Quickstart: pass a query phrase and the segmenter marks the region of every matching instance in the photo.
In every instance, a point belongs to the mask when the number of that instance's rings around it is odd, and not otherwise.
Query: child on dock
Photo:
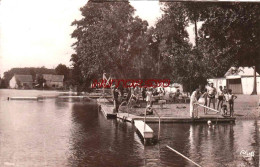
[[[233,117],[234,111],[234,100],[238,97],[236,95],[232,94],[232,90],[230,89],[228,89],[228,93],[226,94],[225,95],[225,99],[227,103],[228,101],[230,112],[230,117]]]

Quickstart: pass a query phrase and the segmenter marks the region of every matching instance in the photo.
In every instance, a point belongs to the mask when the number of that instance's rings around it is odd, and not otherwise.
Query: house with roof
[[[15,74],[9,82],[9,87],[13,89],[18,89],[20,88],[25,89],[29,89],[33,88],[33,80],[32,75],[19,75]]]
[[[46,74],[42,74],[44,81],[45,79],[45,83],[48,87],[57,88],[62,88],[63,86],[64,75],[60,75]]]
[[[236,94],[251,94],[253,90],[254,82],[254,69],[251,67],[241,67],[237,68],[235,67],[231,67],[222,78],[218,78],[208,79],[209,82],[212,82],[217,89],[218,91],[220,85],[221,86],[225,86],[229,89],[232,89],[232,92]],[[257,94],[260,94],[260,77],[258,73],[256,73],[257,85]]]

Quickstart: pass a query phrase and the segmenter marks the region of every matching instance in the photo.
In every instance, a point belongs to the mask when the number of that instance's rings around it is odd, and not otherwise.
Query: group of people
[[[143,101],[146,101],[148,107],[152,107],[152,106],[154,99],[155,96],[161,96],[165,95],[165,91],[162,87],[158,90],[157,88],[141,88],[137,87],[133,88],[122,88],[124,89],[117,88],[113,86],[112,89],[112,95],[114,104],[115,112],[118,112],[119,107],[123,102],[132,107],[133,106],[139,106],[140,108],[140,97],[142,96]]]
[[[200,87],[200,89],[196,89],[192,94],[190,98],[190,116],[193,117],[198,117],[198,108],[197,110],[198,104],[201,104],[205,106],[204,109],[204,113],[207,114],[207,113],[210,109],[211,103],[213,104],[213,108],[215,111],[215,106],[216,100],[216,98],[218,102],[217,105],[217,110],[222,112],[223,115],[227,115],[228,108],[227,105],[228,103],[229,108],[230,116],[233,117],[234,109],[234,101],[237,97],[236,95],[232,94],[232,90],[231,89],[227,89],[225,85],[224,88],[221,86],[220,85],[218,92],[216,89],[213,84],[214,83],[210,83],[203,91]]]

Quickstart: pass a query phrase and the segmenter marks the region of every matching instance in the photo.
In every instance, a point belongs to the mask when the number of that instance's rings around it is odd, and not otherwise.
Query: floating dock
[[[37,97],[8,97],[8,100],[38,100],[41,98]]]
[[[161,124],[162,123],[204,123],[202,122],[207,123],[208,120],[210,120],[215,123],[218,122],[235,122],[235,118],[219,116],[212,116],[208,115],[210,116],[204,116],[197,118],[191,119],[193,118],[187,117],[160,117]],[[144,117],[142,116],[137,116],[132,114],[124,113],[117,113],[117,118],[133,123],[136,120],[144,120]],[[150,117],[146,117],[146,122],[151,123],[159,123],[159,118],[157,117],[152,117],[148,116]]]
[[[234,123],[236,119],[235,117],[225,117],[221,115],[214,115],[210,114],[208,115],[204,115],[197,118],[183,117],[160,117],[161,124],[162,123],[207,123],[208,119],[209,120],[214,123],[230,123],[230,122]],[[101,99],[97,99],[98,103],[101,108],[102,111],[106,117],[112,118],[116,118],[121,119],[128,122],[132,122],[132,123],[136,120],[144,120],[144,118],[143,116],[139,116],[127,113],[113,113],[113,106],[112,104],[110,105],[108,100],[103,98]],[[146,118],[146,122],[149,123],[159,123],[159,118],[154,115],[152,116],[147,116]]]
[[[75,96],[71,95],[73,96],[58,96],[58,98],[66,99],[73,98],[83,98],[81,99],[86,98],[90,99],[88,98],[94,98],[94,99],[102,97],[100,96],[94,95],[80,96]],[[110,98],[113,96],[104,96],[104,98]]]

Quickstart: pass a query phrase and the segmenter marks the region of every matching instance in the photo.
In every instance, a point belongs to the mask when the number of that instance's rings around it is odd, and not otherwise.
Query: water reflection
[[[106,120],[101,112],[97,112],[97,105],[74,105],[72,109],[72,118],[74,125],[72,129],[71,142],[71,148],[72,154],[69,159],[70,165],[73,166],[107,166],[109,163],[109,166],[140,166],[142,161],[142,156],[138,155],[138,150],[142,150],[138,147],[142,146],[138,141],[136,143],[134,130],[132,125],[128,123],[122,122],[115,120]]]
[[[161,167],[162,166],[195,166],[186,160],[175,153],[165,149],[165,146],[168,145],[194,161],[198,163],[202,166],[212,167],[231,166],[259,166],[259,132],[257,132],[257,120],[253,120],[251,121],[237,121],[237,124],[220,124],[210,127],[205,124],[162,124],[162,128],[161,135],[163,137],[160,142],[160,159],[162,163]],[[243,150],[248,150],[249,153],[253,151],[255,155],[254,158],[245,158],[239,154]],[[154,124],[151,124],[152,129],[158,130],[158,125]]]
[[[211,128],[205,124],[162,124],[161,129],[160,142],[154,145],[144,147],[132,124],[116,120],[108,120],[103,116],[102,112],[98,112],[96,103],[93,101],[82,101],[75,99],[69,101],[66,99],[45,99],[42,101],[7,101],[7,96],[36,96],[42,94],[51,94],[51,92],[43,91],[36,91],[0,90],[0,166],[5,166],[9,165],[18,166],[103,166],[120,166],[171,167],[195,166],[193,164],[166,148],[166,144],[203,166],[209,167],[234,166],[259,166],[259,136],[260,120],[237,120],[235,124],[219,124]],[[243,150],[250,152],[254,151],[254,159],[244,158],[239,154]],[[149,124],[157,135],[158,130],[158,124]]]

